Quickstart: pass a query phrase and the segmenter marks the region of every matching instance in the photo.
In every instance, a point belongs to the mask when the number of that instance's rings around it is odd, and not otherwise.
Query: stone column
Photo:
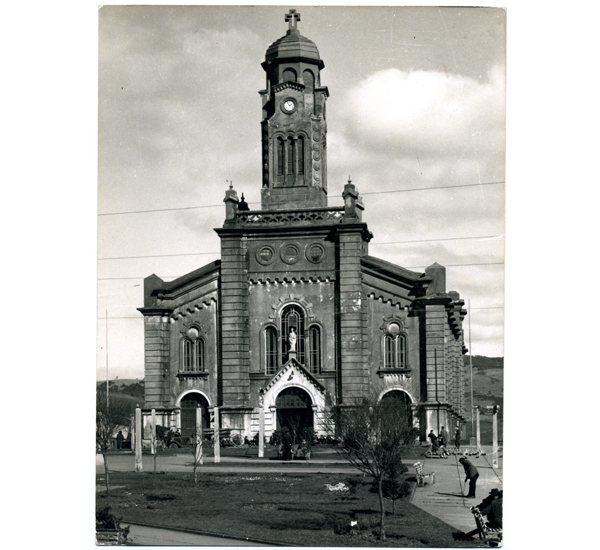
[[[135,472],[138,473],[142,472],[142,442],[143,434],[142,419],[141,408],[137,404],[135,415],[136,419],[135,424]]]
[[[214,448],[214,463],[220,463],[220,426],[219,409],[215,405],[214,409],[214,433],[213,437],[214,441],[213,440]]]
[[[492,453],[492,467],[496,469],[498,468],[498,432],[497,419],[499,406],[494,406],[492,409],[492,428],[493,432]]]
[[[156,454],[157,441],[156,440],[156,412],[154,408],[151,411],[151,453],[152,455]]]
[[[475,419],[476,441],[476,450],[480,450],[481,448],[480,431],[480,410],[479,406],[474,406],[475,415]]]
[[[259,438],[258,447],[259,445],[258,454],[259,458],[264,458],[264,448],[265,428],[264,409],[262,406],[259,410]]]
[[[203,437],[202,414],[202,408],[197,406],[196,411],[196,433],[195,435],[196,441],[195,458],[196,464],[203,464]]]

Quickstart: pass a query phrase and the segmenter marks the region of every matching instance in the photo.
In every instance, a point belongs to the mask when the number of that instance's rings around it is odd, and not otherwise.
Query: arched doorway
[[[306,391],[298,387],[291,387],[283,390],[276,398],[277,422],[277,429],[281,430],[288,427],[294,437],[295,434],[297,440],[304,428],[314,428],[314,422],[311,397]]]
[[[384,394],[381,399],[382,404],[393,409],[393,415],[397,420],[400,429],[406,433],[406,437],[410,439],[413,425],[413,414],[411,405],[412,403],[410,396],[406,392],[398,390],[393,390]]]
[[[202,410],[202,426],[204,430],[210,426],[210,413],[208,409],[209,405],[207,399],[199,393],[195,392],[191,392],[182,397],[180,404],[181,408],[181,435],[185,438],[192,436],[196,428],[196,410],[199,406]]]

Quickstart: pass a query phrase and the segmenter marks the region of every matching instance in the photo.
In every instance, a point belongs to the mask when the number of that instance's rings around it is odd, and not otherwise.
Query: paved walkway
[[[130,526],[130,531],[128,537],[128,543],[137,546],[217,546],[233,547],[248,546],[269,546],[262,543],[201,534],[180,530],[164,529],[138,525],[122,522],[123,527]]]
[[[502,488],[502,452],[499,458],[499,468],[493,469],[491,453],[486,448],[487,454],[476,458],[472,456],[467,457],[478,469],[480,475],[477,485],[477,499],[466,499],[463,495],[467,493],[464,483],[464,469],[458,462],[459,456],[452,455],[446,459],[421,457],[419,461],[423,464],[425,472],[435,472],[435,484],[416,488],[412,503],[460,531],[468,532],[476,527],[470,508],[487,496],[492,488]],[[345,461],[331,454],[313,458],[310,462],[300,461],[287,462],[274,460],[242,457],[221,457],[221,464],[214,464],[213,457],[207,457],[201,467],[206,471],[222,473],[232,472],[241,473],[331,473],[356,474],[357,470],[348,466]],[[135,545],[148,546],[265,546],[261,543],[244,540],[229,539],[187,532],[131,525],[130,538]],[[192,472],[192,459],[191,455],[182,454],[161,456],[157,462],[157,471]],[[111,471],[134,471],[134,456],[130,453],[109,455],[109,467]],[[145,455],[143,459],[143,471],[153,471],[153,457]],[[104,468],[101,457],[96,462],[96,474],[103,475]],[[417,460],[404,460],[405,464],[413,471],[412,464]],[[100,484],[97,490],[103,490]]]
[[[499,461],[499,469],[492,468],[491,453],[476,458],[472,456],[467,458],[477,467],[479,474],[475,499],[468,499],[463,496],[469,491],[464,485],[465,476],[463,466],[458,462],[459,456],[451,456],[446,459],[434,459],[420,460],[424,466],[424,472],[435,472],[435,484],[417,487],[412,502],[415,505],[459,530],[467,533],[476,527],[470,508],[480,503],[489,493],[492,488],[502,488],[502,456]]]

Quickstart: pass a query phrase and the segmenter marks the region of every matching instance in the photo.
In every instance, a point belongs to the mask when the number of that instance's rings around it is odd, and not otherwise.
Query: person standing
[[[288,428],[284,428],[284,431],[282,439],[283,449],[283,460],[287,461],[292,459],[291,455],[292,439]]]
[[[450,443],[450,437],[448,432],[443,425],[441,429],[440,436],[441,444],[445,446],[449,445]]]
[[[430,440],[433,452],[437,452],[437,451],[439,447],[439,442],[437,437],[434,433],[432,429],[428,435],[428,437]]]
[[[461,440],[460,428],[461,427],[457,426],[455,432],[454,440],[455,444],[456,449],[460,449],[460,438]]]
[[[479,474],[477,469],[470,461],[463,457],[459,459],[459,463],[461,463],[465,471],[465,484],[469,481],[469,490],[468,494],[465,498],[476,498],[476,485]]]
[[[116,437],[117,449],[122,449],[123,447],[124,436],[123,435],[121,429],[118,433],[118,434]]]

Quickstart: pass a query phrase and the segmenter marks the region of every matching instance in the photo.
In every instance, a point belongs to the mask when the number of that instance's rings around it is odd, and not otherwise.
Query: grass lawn
[[[97,494],[97,506],[102,507],[109,503],[113,512],[125,521],[142,523],[158,527],[173,527],[242,538],[248,538],[272,543],[299,546],[377,546],[400,547],[478,547],[477,542],[454,541],[452,534],[456,529],[414,506],[407,500],[396,500],[394,515],[391,501],[386,501],[386,525],[387,541],[378,541],[379,508],[377,494],[369,491],[371,483],[368,478],[335,473],[319,474],[241,474],[201,473],[199,482],[194,484],[192,474],[170,473],[155,475],[151,473],[111,472],[111,486],[120,488],[111,489],[109,497],[104,493]],[[346,483],[350,477],[358,481],[354,495],[327,490],[326,484],[334,486],[341,482]],[[351,532],[347,533],[351,520],[358,522]],[[98,485],[103,484],[102,476],[98,476]]]

